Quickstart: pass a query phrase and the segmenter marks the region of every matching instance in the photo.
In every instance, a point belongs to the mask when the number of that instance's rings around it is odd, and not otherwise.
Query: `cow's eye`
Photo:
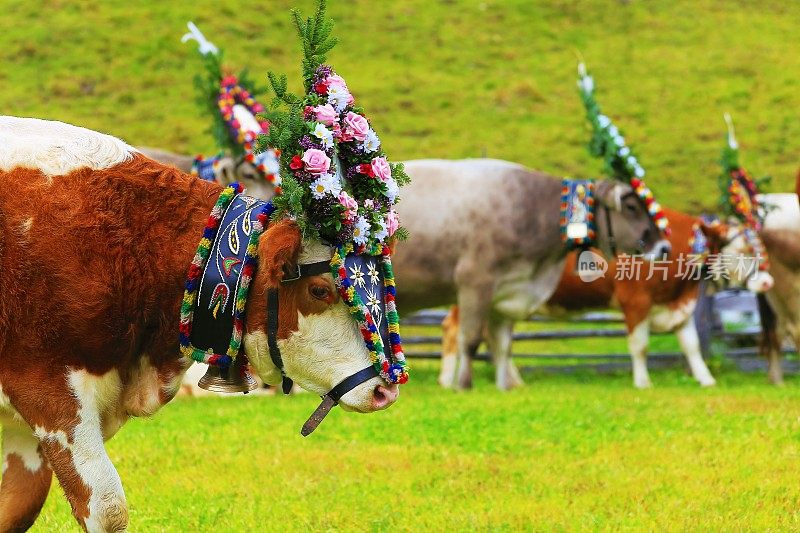
[[[329,298],[330,292],[328,288],[323,286],[317,285],[312,285],[309,289],[310,294],[315,298],[321,300],[325,300]]]

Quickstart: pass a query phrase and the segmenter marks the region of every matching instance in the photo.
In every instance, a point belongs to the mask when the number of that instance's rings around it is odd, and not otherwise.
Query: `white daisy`
[[[332,131],[328,129],[324,124],[318,123],[313,132],[313,135],[321,140],[322,144],[325,149],[329,149],[333,147],[334,140]]]
[[[315,199],[323,198],[327,194],[338,196],[341,191],[341,185],[334,175],[326,173],[321,175],[313,182],[309,186]]]
[[[384,220],[379,223],[381,227],[381,229],[377,232],[376,232],[374,236],[377,241],[382,242],[388,237],[388,230],[387,225]]]
[[[392,203],[395,203],[399,195],[400,191],[399,187],[394,179],[390,177],[386,182],[387,191],[386,195]]]
[[[611,137],[616,137],[619,135],[619,131],[616,126],[612,125],[611,124],[608,128],[608,132]]]
[[[373,153],[378,151],[380,147],[380,140],[375,131],[370,128],[364,140],[360,145],[365,153]]]
[[[346,107],[350,98],[350,94],[347,88],[337,85],[333,85],[328,88],[328,98],[327,103],[331,104],[340,114]]]
[[[353,239],[356,244],[361,245],[366,244],[370,234],[370,224],[368,220],[363,216],[359,216],[356,220],[354,227]]]
[[[618,135],[613,138],[615,144],[619,147],[625,146],[625,138],[620,135]]]
[[[630,149],[626,146],[622,146],[617,152],[619,157],[623,157],[623,158],[627,157],[630,153]]]
[[[600,127],[604,129],[610,125],[611,125],[611,121],[607,116],[603,115],[598,115],[598,120]]]
[[[635,176],[639,178],[643,178],[645,175],[645,170],[640,165],[636,165],[635,168],[634,173],[635,171]]]
[[[349,268],[351,273],[350,278],[356,288],[361,287],[365,287],[365,278],[360,264],[356,264],[355,266]]]
[[[376,266],[375,262],[370,262],[368,265],[368,275],[370,279],[372,285],[376,285],[379,283],[380,277],[378,270]]]

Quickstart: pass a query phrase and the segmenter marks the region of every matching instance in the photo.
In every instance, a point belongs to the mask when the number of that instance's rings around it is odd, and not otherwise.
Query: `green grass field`
[[[476,389],[465,394],[439,389],[431,366],[419,363],[412,383],[404,388],[400,402],[387,411],[371,415],[356,415],[335,410],[313,435],[303,440],[297,432],[317,403],[312,396],[178,399],[150,420],[132,420],[107,446],[125,484],[131,510],[131,531],[526,531],[629,530],[674,531],[798,530],[800,489],[800,406],[796,382],[782,389],[767,387],[764,377],[722,373],[718,389],[700,389],[679,372],[654,372],[655,389],[642,392],[631,389],[628,375],[602,377],[582,376],[536,378],[521,390],[499,394],[489,383],[488,367],[480,364]],[[77,531],[59,488],[53,490],[35,531]]]
[[[777,0],[719,2],[714,0],[470,1],[463,0],[331,1],[341,43],[330,58],[367,110],[394,159],[479,157],[484,154],[516,161],[560,175],[596,176],[602,167],[584,149],[589,135],[575,87],[576,51],[580,51],[597,79],[599,103],[624,131],[648,171],[649,183],[664,204],[692,210],[714,207],[724,110],[734,115],[746,164],[754,175],[773,175],[775,191],[790,190],[798,164],[800,55],[796,27],[800,14],[800,3]],[[213,41],[227,50],[228,63],[236,69],[246,66],[261,81],[269,69],[290,73],[299,85],[299,52],[287,12],[293,4],[310,11],[312,0],[272,0],[255,4],[243,0],[154,2],[49,0],[43,3],[20,0],[0,0],[0,113],[62,119],[117,135],[131,142],[191,153],[212,151],[212,140],[203,133],[209,121],[195,106],[192,79],[201,67],[194,46],[179,43],[187,20],[194,20]]]
[[[400,401],[387,412],[364,416],[335,411],[312,437],[301,439],[298,429],[317,403],[312,396],[178,399],[152,419],[131,421],[107,446],[122,476],[129,502],[132,531],[351,531],[800,530],[800,388],[792,378],[782,390],[768,386],[763,375],[744,375],[717,365],[718,388],[701,389],[679,370],[653,372],[654,390],[633,391],[628,375],[529,376],[527,387],[506,394],[495,391],[489,366],[477,363],[476,390],[460,394],[437,387],[435,363],[418,362]],[[483,157],[510,159],[558,175],[597,176],[602,166],[587,154],[588,130],[575,86],[576,52],[581,53],[595,77],[602,109],[616,121],[648,171],[648,183],[664,204],[693,211],[715,208],[724,111],[734,114],[745,164],[756,176],[772,174],[774,191],[792,190],[798,165],[800,83],[799,3],[782,0],[592,0],[404,0],[330,0],[341,43],[329,58],[365,107],[393,159]],[[313,0],[226,1],[0,0],[0,113],[58,119],[117,135],[132,143],[191,153],[216,151],[205,129],[210,122],[195,106],[192,78],[201,68],[194,46],[178,42],[190,19],[222,48],[235,71],[246,65],[258,81],[271,69],[289,73],[299,85],[299,52],[287,12],[293,4],[310,11]],[[515,352],[625,352],[625,339],[516,344]],[[77,530],[60,489],[55,486],[34,532]],[[676,350],[673,337],[658,337],[652,350]]]

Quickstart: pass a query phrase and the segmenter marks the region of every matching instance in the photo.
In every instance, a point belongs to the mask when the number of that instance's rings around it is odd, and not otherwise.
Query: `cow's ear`
[[[300,229],[295,221],[283,220],[271,224],[259,239],[258,251],[259,257],[259,273],[266,276],[266,282],[268,287],[277,287],[283,278],[285,272],[293,272],[296,268],[302,241]]]
[[[598,180],[596,183],[596,194],[597,200],[610,210],[621,211],[622,197],[632,191],[630,186],[610,180]]]

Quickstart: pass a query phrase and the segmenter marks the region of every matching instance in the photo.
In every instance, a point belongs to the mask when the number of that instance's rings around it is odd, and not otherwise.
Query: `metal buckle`
[[[284,277],[281,281],[281,283],[285,283],[294,281],[299,280],[302,276],[301,271],[299,263],[296,267],[296,276],[292,278],[286,278]]]

